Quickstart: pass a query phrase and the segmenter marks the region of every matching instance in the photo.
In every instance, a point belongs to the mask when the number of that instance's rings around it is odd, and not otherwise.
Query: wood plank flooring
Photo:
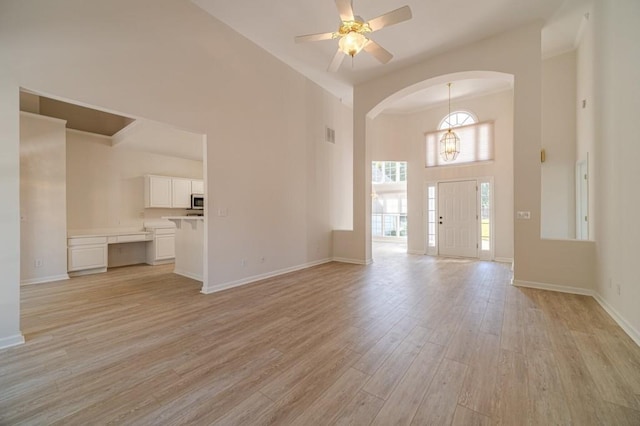
[[[145,265],[113,269],[106,273],[22,288],[22,327],[27,344],[0,351],[0,424],[86,424],[353,425],[436,425],[505,424],[640,425],[640,349],[591,298],[509,286],[511,272],[506,264],[406,255],[394,245],[376,246],[374,265],[366,266],[331,263],[211,295],[200,295],[200,283],[171,274],[172,265],[153,267]]]

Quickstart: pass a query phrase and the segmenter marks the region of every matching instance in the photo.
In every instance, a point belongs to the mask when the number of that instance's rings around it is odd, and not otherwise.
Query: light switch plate
[[[516,216],[517,219],[526,220],[530,220],[531,218],[531,212],[529,211],[517,211]]]

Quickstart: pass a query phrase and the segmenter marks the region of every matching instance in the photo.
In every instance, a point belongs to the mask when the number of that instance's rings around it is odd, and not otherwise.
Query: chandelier
[[[451,99],[451,87],[452,83],[448,83],[448,116],[447,120],[449,125],[449,129],[447,131],[442,137],[440,141],[440,154],[443,160],[447,162],[455,160],[460,152],[460,140],[456,133],[452,131],[451,122],[451,105],[450,107]]]

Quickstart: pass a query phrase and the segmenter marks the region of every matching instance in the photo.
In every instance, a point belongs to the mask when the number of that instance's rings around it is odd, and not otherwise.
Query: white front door
[[[477,240],[478,236],[477,217],[477,183],[474,179],[470,181],[444,182],[438,184],[438,249],[440,255],[463,257],[478,257]]]

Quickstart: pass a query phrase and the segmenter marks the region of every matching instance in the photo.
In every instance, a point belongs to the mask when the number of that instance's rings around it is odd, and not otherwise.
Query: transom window
[[[438,129],[441,130],[448,130],[449,128],[453,128],[461,126],[473,124],[477,122],[477,118],[471,113],[466,111],[456,111],[446,116],[441,122]]]

